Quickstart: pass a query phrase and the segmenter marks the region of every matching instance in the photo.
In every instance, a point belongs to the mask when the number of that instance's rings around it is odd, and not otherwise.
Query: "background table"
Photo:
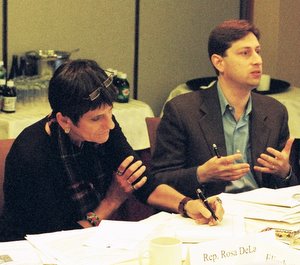
[[[291,136],[296,138],[300,138],[300,128],[299,124],[300,112],[300,88],[294,87],[290,87],[289,89],[283,92],[275,94],[273,94],[267,95],[276,99],[280,102],[285,105],[288,111],[289,117],[289,127]],[[171,91],[166,102],[179,95],[187,93],[193,91],[185,84],[181,84]]]
[[[147,117],[153,117],[154,115],[152,110],[149,105],[141,101],[132,99],[127,103],[114,103],[113,114],[114,114],[122,129],[124,134],[134,150],[141,150],[149,148],[150,146],[145,119]],[[15,113],[6,113],[0,112],[0,139],[5,139],[16,138],[23,129],[39,120],[49,114],[51,110],[49,104],[46,102],[41,102],[39,103],[17,104],[17,109]]]

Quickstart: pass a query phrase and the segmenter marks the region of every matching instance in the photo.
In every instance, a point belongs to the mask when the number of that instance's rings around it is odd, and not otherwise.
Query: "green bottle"
[[[117,102],[122,103],[127,103],[129,102],[130,92],[130,87],[129,83],[127,79],[127,74],[122,72],[118,72],[117,77],[119,79],[117,83],[118,92],[117,101]]]
[[[0,79],[2,79],[6,80],[6,70],[4,66],[4,62],[2,61],[0,61]]]
[[[5,79],[1,78],[0,79],[0,111],[2,110],[3,104],[3,95],[5,88],[6,83]]]

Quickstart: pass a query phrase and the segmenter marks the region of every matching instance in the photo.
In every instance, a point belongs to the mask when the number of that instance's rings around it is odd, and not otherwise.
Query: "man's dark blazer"
[[[188,196],[195,198],[195,191],[199,184],[196,175],[197,167],[205,162],[215,155],[212,146],[215,142],[222,156],[227,156],[222,120],[221,112],[217,88],[216,84],[210,88],[196,91],[175,97],[165,104],[164,113],[157,131],[156,145],[152,160],[152,172],[156,177],[174,187],[179,191]],[[252,103],[252,111],[250,115],[250,139],[252,163],[257,165],[257,159],[261,153],[266,152],[266,147],[272,147],[278,150],[282,150],[289,136],[288,121],[288,114],[285,106],[273,98],[255,93],[251,93]],[[263,174],[253,171],[253,165],[250,166],[259,187],[277,188],[297,184],[296,176],[293,175],[291,179],[285,182],[277,176],[267,174]],[[212,182],[202,185],[203,190],[207,196],[217,194],[225,190],[226,182],[220,181],[216,182]]]

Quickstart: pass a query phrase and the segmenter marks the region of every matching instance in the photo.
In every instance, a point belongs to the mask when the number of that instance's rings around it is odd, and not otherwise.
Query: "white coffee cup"
[[[174,237],[157,237],[152,239],[151,239],[148,245],[145,249],[140,252],[139,260],[139,264],[142,265],[145,263],[143,263],[147,252],[149,255],[149,262],[145,264],[150,265],[182,265],[182,242],[178,239]]]
[[[271,79],[270,75],[264,74],[262,74],[261,77],[260,82],[257,88],[255,89],[258,91],[269,91],[270,89],[270,83]]]

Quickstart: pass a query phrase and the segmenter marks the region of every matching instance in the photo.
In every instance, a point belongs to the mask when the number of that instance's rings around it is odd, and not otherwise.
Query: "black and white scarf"
[[[73,144],[68,134],[66,134],[55,120],[51,120],[50,125],[52,139],[56,142],[59,151],[59,155],[64,166],[66,174],[67,186],[67,191],[75,205],[77,213],[77,218],[81,219],[85,218],[87,212],[92,211],[96,208],[105,195],[107,188],[107,179],[105,179],[105,174],[102,168],[99,156],[99,146],[93,143],[85,142],[83,144],[80,148]],[[87,167],[83,168],[82,165],[82,160],[86,162]]]

